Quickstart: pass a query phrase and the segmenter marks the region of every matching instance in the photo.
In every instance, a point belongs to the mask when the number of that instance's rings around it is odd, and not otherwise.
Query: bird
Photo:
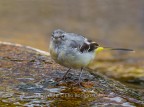
[[[81,35],[74,33],[72,33],[66,32],[60,29],[57,29],[53,31],[51,35],[49,47],[50,54],[53,60],[57,63],[65,67],[69,68],[65,74],[64,75],[62,79],[64,79],[69,72],[70,72],[71,68],[76,69],[81,69],[81,72],[79,76],[79,80],[78,83],[80,83],[82,74],[84,68],[88,67],[89,64],[96,58],[97,54],[105,49],[117,50],[132,51],[134,51],[130,49],[116,48],[103,47],[101,46],[97,43]]]

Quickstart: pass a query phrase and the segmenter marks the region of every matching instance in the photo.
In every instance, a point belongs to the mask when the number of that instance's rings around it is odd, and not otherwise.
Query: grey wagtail
[[[65,75],[63,77],[64,79],[66,75],[67,75],[71,68],[78,69],[76,68],[81,68],[81,72],[79,78],[79,82],[81,77],[83,69],[83,68],[87,67],[95,58],[97,54],[98,53],[105,49],[116,50],[132,51],[134,51],[130,49],[116,48],[110,48],[106,47],[106,48],[99,46],[97,43],[87,39],[84,36],[73,33],[68,33],[62,30],[58,29],[56,30],[54,30],[51,36],[49,48],[50,50],[50,54],[53,59],[59,64],[68,68],[70,69],[65,73]]]

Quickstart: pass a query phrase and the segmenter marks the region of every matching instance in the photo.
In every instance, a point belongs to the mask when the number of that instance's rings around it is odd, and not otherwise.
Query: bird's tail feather
[[[95,51],[96,54],[104,50],[116,50],[121,51],[132,52],[136,52],[132,49],[121,48],[117,48],[105,47],[101,47],[99,46]]]
[[[105,49],[112,50],[125,51],[134,52],[134,50],[132,49],[120,48],[116,48],[106,47],[102,47]]]

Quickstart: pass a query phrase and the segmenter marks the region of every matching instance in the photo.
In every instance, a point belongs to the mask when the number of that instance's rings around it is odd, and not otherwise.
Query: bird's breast
[[[49,49],[51,57],[55,60],[56,60],[58,56],[57,47],[56,49],[52,43],[50,43]]]

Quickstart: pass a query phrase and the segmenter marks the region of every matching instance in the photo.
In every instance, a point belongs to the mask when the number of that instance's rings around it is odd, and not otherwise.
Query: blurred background
[[[96,41],[102,45],[114,47],[123,47],[137,49],[143,49],[144,45],[143,40],[144,42],[144,0],[96,0],[92,1],[88,0],[0,0],[0,41],[10,42],[17,43],[30,46],[44,50],[48,52],[48,45],[50,36],[52,31],[59,28],[68,32],[72,32],[80,34],[90,38],[91,39]]]

